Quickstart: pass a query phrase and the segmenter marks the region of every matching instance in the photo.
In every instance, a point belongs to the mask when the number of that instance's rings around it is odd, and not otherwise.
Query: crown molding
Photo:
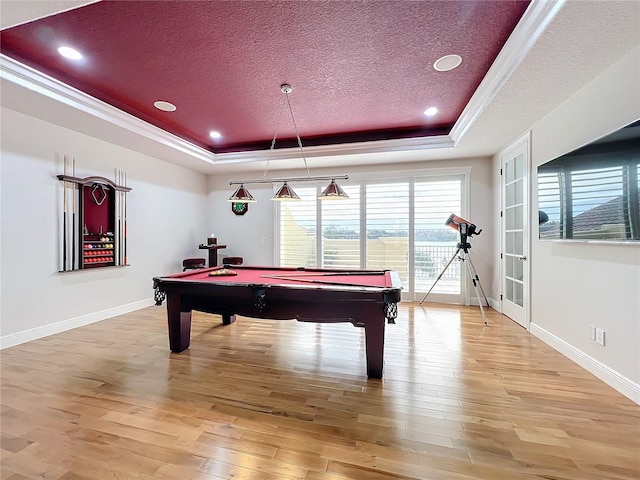
[[[454,144],[449,135],[443,136],[423,137],[407,139],[385,140],[354,143],[304,147],[304,157],[309,158],[332,156],[379,153],[429,149],[444,148],[453,148]],[[244,163],[254,161],[279,160],[289,160],[302,158],[299,147],[269,150],[236,152],[216,154],[216,164]]]
[[[551,21],[564,4],[566,0],[533,0],[449,134],[439,136],[351,143],[309,147],[304,148],[305,157],[335,156],[407,151],[429,149],[453,149],[497,94],[500,89],[522,61]],[[300,152],[298,148],[222,153],[217,154],[196,145],[84,93],[37,70],[0,53],[0,77],[29,90],[52,99],[79,111],[176,150],[211,165],[242,163],[271,160],[300,159]]]
[[[170,147],[210,164],[214,163],[214,157],[213,153],[180,138],[91,96],[86,94],[43,73],[0,53],[0,77],[22,87],[49,98],[87,114],[105,121],[151,140]]]
[[[508,79],[528,54],[541,35],[564,5],[567,0],[532,0],[532,1],[485,76],[450,132],[450,137],[456,145],[491,102]]]
[[[234,152],[216,154],[161,129],[74,88],[35,69],[0,53],[0,77],[22,87],[49,98],[87,114],[174,149],[210,164],[219,164],[242,163],[269,160],[283,160],[300,158],[299,148],[287,148],[271,150]],[[452,148],[454,144],[449,135],[439,136],[351,143],[309,147],[304,148],[305,156],[314,157],[424,149],[443,148]]]

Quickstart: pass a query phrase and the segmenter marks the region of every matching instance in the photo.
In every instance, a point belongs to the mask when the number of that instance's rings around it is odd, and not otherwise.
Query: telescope
[[[482,301],[480,295],[481,292],[487,307],[490,306],[481,284],[479,278],[471,261],[470,252],[471,246],[468,242],[468,237],[475,235],[479,235],[483,229],[478,229],[476,225],[452,213],[444,224],[459,232],[460,236],[460,241],[457,245],[457,249],[431,287],[427,292],[420,303],[422,304],[451,264],[456,258],[466,264],[468,273],[474,287],[485,326],[487,323],[487,319],[485,315]]]
[[[466,238],[475,235],[479,235],[482,231],[482,229],[478,229],[476,225],[454,214],[451,214],[445,223],[445,225],[459,232],[462,239],[462,243],[466,243]]]

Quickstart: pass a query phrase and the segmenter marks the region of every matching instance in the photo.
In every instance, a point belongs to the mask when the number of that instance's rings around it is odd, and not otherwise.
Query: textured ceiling
[[[303,135],[306,156],[314,173],[339,167],[341,172],[362,166],[387,172],[394,168],[414,168],[415,162],[438,161],[437,165],[444,166],[456,159],[474,160],[493,156],[530,129],[542,118],[625,56],[631,54],[640,69],[640,2],[623,0],[575,0],[551,2],[534,0],[531,4],[454,127],[448,143],[440,141],[438,137],[343,144],[307,148],[306,139]],[[219,176],[239,174],[257,176],[263,173],[266,160],[271,160],[269,169],[300,173],[302,164],[297,148],[213,154],[203,149],[194,148],[174,137],[142,121],[125,121],[129,116],[114,108],[99,108],[83,99],[77,99],[59,87],[52,88],[37,75],[33,79],[4,56],[0,56],[0,101],[3,108],[13,110],[189,169]],[[85,0],[0,0],[0,25],[4,29],[89,3]],[[299,101],[304,85],[295,84],[292,102],[297,121],[302,123],[306,107]],[[529,28],[532,9],[557,9],[542,25],[538,22]],[[268,87],[273,111],[277,111],[282,100],[277,83]],[[595,127],[593,131],[582,132],[585,141],[602,132]],[[271,129],[270,138],[275,128],[275,120],[267,119]],[[636,118],[620,119],[619,127]]]
[[[0,52],[162,129],[214,153],[268,149],[275,132],[278,136],[277,148],[294,146],[295,130],[290,117],[279,118],[284,98],[279,87],[284,81],[294,86],[291,101],[296,123],[305,146],[447,135],[455,124],[529,4],[523,0],[368,1],[271,1],[249,2],[225,1],[198,2],[178,1],[101,1],[0,31]],[[439,57],[450,54],[462,55],[463,62],[456,70],[438,73],[432,66]],[[64,44],[83,52],[84,60],[74,63],[60,57],[55,49]],[[170,113],[157,110],[152,104],[159,99],[175,104],[178,110]],[[436,117],[426,118],[422,112],[433,105],[440,109]],[[224,137],[217,141],[208,137],[211,130],[220,131]]]

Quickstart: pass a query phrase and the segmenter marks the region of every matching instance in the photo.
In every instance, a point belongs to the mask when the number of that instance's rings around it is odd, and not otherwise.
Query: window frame
[[[353,176],[348,180],[340,182],[341,186],[354,185],[359,185],[360,189],[360,268],[364,268],[367,256],[366,233],[366,184],[409,182],[409,213],[408,250],[409,260],[408,264],[409,288],[403,291],[402,296],[404,301],[420,301],[426,292],[422,291],[415,291],[415,220],[414,202],[415,191],[414,187],[417,182],[450,180],[455,179],[460,180],[461,212],[450,212],[465,218],[471,218],[469,207],[471,167],[451,168],[398,172],[390,177],[372,173]],[[469,290],[466,272],[461,269],[460,280],[460,294],[430,294],[429,301],[448,303],[469,304]],[[281,264],[280,237],[281,235],[280,218],[282,210],[280,202],[276,202],[274,210],[274,258],[276,265]],[[322,200],[317,200],[316,205],[316,265],[322,265],[322,242],[323,238],[322,225]],[[324,185],[315,184],[317,194],[320,194]],[[295,189],[306,184],[292,182],[291,186]],[[446,219],[443,217],[443,226]]]

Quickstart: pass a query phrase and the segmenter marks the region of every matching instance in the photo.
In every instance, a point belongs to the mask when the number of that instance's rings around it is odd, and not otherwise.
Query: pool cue
[[[115,193],[117,201],[117,216],[118,220],[117,237],[118,250],[117,255],[117,265],[122,265],[122,226],[121,193],[118,189]],[[116,171],[116,183],[120,186],[121,176],[121,169],[117,168]]]
[[[124,204],[124,238],[123,242],[124,256],[124,265],[127,265],[128,260],[127,257],[127,216],[126,191],[122,191],[122,200]],[[124,176],[124,186],[127,187],[127,175],[125,171]]]
[[[119,254],[119,264],[124,266],[124,257],[123,246],[124,242],[123,221],[123,200],[122,191],[118,191],[118,195],[119,215],[119,239],[120,245]],[[119,169],[119,177],[118,184],[121,185],[123,178],[123,173],[122,169]]]
[[[309,279],[307,278],[292,278],[272,276],[261,276],[264,278],[272,278],[279,279],[288,280],[307,283],[320,284],[348,287],[365,287],[370,288],[376,286],[361,284],[351,284],[336,282]]]
[[[114,261],[115,265],[120,265],[120,251],[119,212],[119,203],[120,199],[118,190],[114,190],[114,200],[115,216],[116,222],[114,225],[114,244],[118,246],[114,251]],[[119,185],[119,168],[115,167],[115,181],[116,185]]]
[[[67,271],[67,184],[66,179],[63,182],[63,266],[62,271]],[[66,178],[67,156],[65,155],[63,159],[63,174]]]
[[[266,278],[282,278],[305,277],[322,276],[320,277],[329,276],[353,276],[376,275],[384,275],[385,271],[368,271],[366,272],[341,272],[308,273],[300,273],[276,275],[261,275],[261,277]]]
[[[71,247],[72,251],[71,270],[75,270],[75,255],[76,257],[75,230],[76,214],[75,183],[72,188],[73,188],[72,197],[72,221],[71,225],[72,235],[71,241],[73,242]],[[75,156],[72,159],[72,176],[75,177]]]

